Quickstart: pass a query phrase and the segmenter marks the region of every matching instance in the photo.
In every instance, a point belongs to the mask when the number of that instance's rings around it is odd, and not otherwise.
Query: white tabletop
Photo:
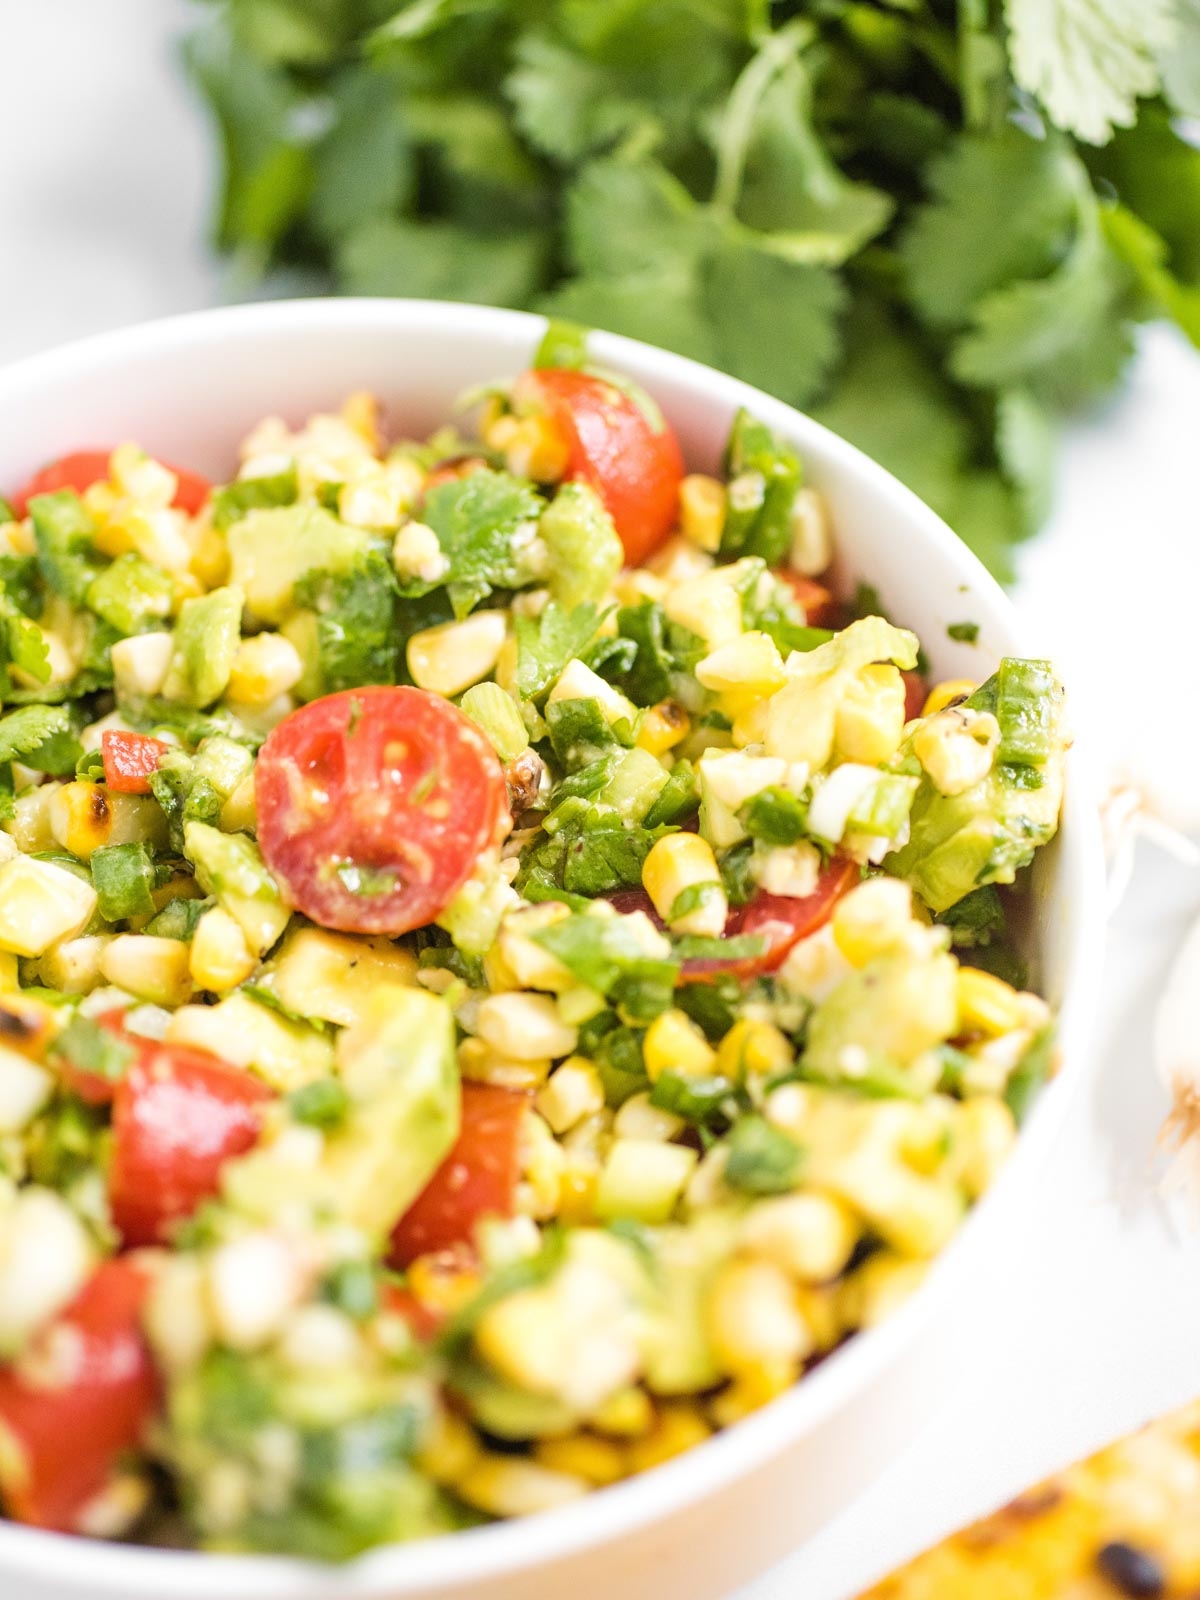
[[[943,1402],[920,1439],[824,1534],[736,1600],[840,1600],[965,1518],[981,1513],[1064,1461],[1200,1392],[1200,1237],[1174,1232],[1157,1197],[1152,1166],[1167,1097],[1155,1081],[1150,1056],[1151,1010],[1173,952],[1200,907],[1200,875],[1143,846],[1133,884],[1113,924],[1094,1070],[1041,1182],[1038,1225],[997,1260],[993,1290],[963,1321],[963,1361],[947,1372]],[[175,54],[179,34],[203,9],[175,0],[46,0],[0,8],[7,136],[1,143],[0,362],[81,334],[220,301],[223,281],[205,246],[206,209],[212,177],[211,134],[181,82]],[[1200,656],[1194,646],[1200,579],[1200,359],[1167,329],[1148,332],[1131,383],[1103,412],[1073,427],[1067,439],[1058,511],[1049,530],[1026,552],[1018,597],[1032,641],[1056,654],[1072,688],[1079,725],[1104,759],[1116,748],[1135,775],[1151,778],[1166,741],[1178,752],[1196,741]],[[54,61],[54,105],[46,105],[45,75],[23,65]]]

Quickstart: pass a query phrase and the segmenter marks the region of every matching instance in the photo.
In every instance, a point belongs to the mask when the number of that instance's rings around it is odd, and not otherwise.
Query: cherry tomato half
[[[471,1241],[475,1224],[483,1215],[511,1216],[520,1167],[519,1150],[521,1124],[528,1105],[527,1095],[495,1086],[467,1082],[463,1084],[460,1133],[448,1156],[393,1230],[390,1263],[402,1268],[421,1255]]]
[[[128,1257],[105,1261],[48,1331],[69,1330],[69,1374],[61,1385],[49,1386],[24,1379],[14,1367],[0,1369],[0,1425],[15,1447],[15,1459],[0,1453],[0,1485],[8,1511],[20,1521],[56,1531],[73,1532],[87,1503],[107,1485],[120,1457],[137,1446],[158,1404],[158,1384],[140,1326],[140,1312],[148,1284],[143,1272]]]
[[[681,977],[684,982],[707,982],[728,974],[745,980],[777,970],[793,947],[802,939],[817,931],[830,917],[836,903],[858,880],[859,868],[852,862],[836,856],[822,868],[814,893],[802,898],[779,896],[759,890],[745,906],[730,908],[723,937],[756,936],[766,941],[759,955],[740,959],[694,958],[684,961]],[[643,910],[660,929],[664,926],[645,890],[632,887],[605,897],[623,914]]]
[[[673,428],[664,420],[659,427],[626,392],[600,378],[571,369],[547,368],[526,372],[513,388],[516,402],[545,410],[562,429],[569,447],[567,477],[587,483],[599,494],[611,515],[631,566],[640,564],[669,536],[678,519],[680,485],[685,468]]]
[[[482,852],[500,842],[511,828],[503,771],[494,752],[474,723],[441,696],[415,688],[370,687],[336,693],[299,708],[276,726],[259,752],[255,781],[259,840],[266,862],[300,911],[322,926],[353,932],[401,934],[434,921],[474,870]]]
[[[105,730],[102,735],[101,744],[105,781],[110,790],[118,793],[147,794],[151,792],[150,777],[157,769],[162,758],[168,751],[169,745],[148,735],[118,730]]]
[[[258,1139],[264,1104],[273,1097],[267,1086],[247,1072],[204,1051],[127,1037],[139,1053],[117,1085],[113,1097],[113,1151],[109,1174],[109,1192],[114,1221],[127,1245],[146,1245],[167,1241],[173,1225],[218,1191],[221,1168],[227,1160],[250,1149]]]
[[[27,515],[28,502],[33,496],[70,488],[81,494],[93,484],[108,479],[111,450],[89,450],[70,453],[48,464],[33,475],[23,487],[9,498],[18,518]],[[211,485],[204,477],[185,468],[170,466],[169,470],[176,474],[177,484],[173,504],[192,516],[199,510],[211,494]]]

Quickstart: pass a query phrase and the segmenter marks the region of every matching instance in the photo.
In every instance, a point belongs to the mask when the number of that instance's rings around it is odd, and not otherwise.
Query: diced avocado
[[[131,551],[122,555],[91,582],[86,593],[86,604],[122,635],[133,635],[170,614],[173,583],[172,576]]]
[[[292,608],[294,587],[301,577],[312,570],[346,571],[356,564],[374,544],[374,536],[365,530],[344,524],[324,509],[310,504],[252,510],[228,529],[232,582],[243,589],[248,609],[262,622],[281,623]]]
[[[928,776],[923,775],[911,808],[909,842],[884,860],[885,870],[908,880],[928,907],[936,913],[944,912],[978,887],[993,883],[1007,884],[1055,834],[1062,800],[1065,741],[1063,729],[1063,693],[1043,663],[1005,660],[998,672],[966,702],[971,709],[992,712],[1000,723],[1001,739],[997,761],[985,779],[958,795],[944,796]]]
[[[614,807],[625,821],[640,824],[652,809],[668,782],[668,775],[659,760],[647,751],[634,747],[616,758],[609,778],[597,796],[598,803]]]
[[[563,484],[539,519],[539,533],[550,554],[548,582],[552,598],[568,609],[604,598],[624,562],[624,552],[611,516],[594,490],[584,483],[571,482]]]
[[[956,962],[946,953],[916,954],[905,952],[880,957],[848,976],[814,1010],[808,1024],[803,1065],[805,1074],[834,1083],[861,1081],[880,1068],[905,1068],[924,1052],[952,1037],[957,1025]]]
[[[197,878],[205,892],[213,894],[239,925],[251,948],[262,956],[275,944],[287,925],[290,913],[256,843],[243,834],[226,834],[206,823],[190,821],[184,827],[184,852],[195,868]]]
[[[216,734],[204,739],[193,759],[193,772],[196,778],[207,780],[224,800],[228,798],[253,767],[253,758],[246,746],[221,734]]]
[[[376,991],[359,1022],[339,1036],[336,1063],[350,1102],[343,1122],[328,1137],[319,1163],[295,1163],[268,1145],[226,1165],[222,1182],[227,1200],[236,1207],[266,1220],[298,1207],[351,1224],[375,1239],[386,1235],[429,1180],[453,1144],[458,1129],[460,1101],[453,1014],[443,1000],[423,990],[387,986]]]
[[[455,1372],[454,1391],[465,1403],[475,1423],[498,1438],[514,1441],[527,1440],[569,1432],[577,1422],[576,1414],[561,1400],[551,1395],[533,1393],[501,1379],[479,1362],[461,1362]]]
[[[289,934],[264,973],[263,980],[289,1012],[347,1026],[359,1020],[374,993],[384,984],[407,985],[415,981],[417,962],[411,952],[383,938],[366,938],[302,926]]]
[[[174,631],[174,651],[162,693],[167,698],[199,709],[212,704],[226,689],[240,638],[243,592],[237,585],[229,585],[183,603]]]
[[[713,1275],[733,1247],[736,1221],[732,1212],[710,1212],[697,1217],[685,1227],[671,1226],[657,1230],[653,1236],[656,1270],[643,1346],[647,1386],[659,1395],[690,1394],[711,1387],[721,1376],[706,1335],[703,1308]]]

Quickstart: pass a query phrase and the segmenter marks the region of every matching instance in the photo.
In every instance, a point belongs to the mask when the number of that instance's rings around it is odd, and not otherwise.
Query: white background
[[[1155,1140],[1167,1099],[1154,1080],[1150,1049],[1153,1003],[1181,934],[1200,910],[1200,875],[1143,846],[1133,886],[1113,923],[1093,1073],[1043,1178],[1028,1230],[996,1261],[993,1290],[963,1318],[961,1355],[921,1439],[821,1537],[736,1600],[842,1600],[964,1518],[986,1511],[1039,1475],[1200,1391],[1200,1234],[1174,1230],[1156,1194]],[[224,282],[205,245],[205,224],[214,171],[210,129],[180,79],[176,41],[204,7],[163,0],[0,0],[0,58],[5,64],[0,140],[0,362],[85,333],[221,301]],[[1167,329],[1149,331],[1127,390],[1101,414],[1077,424],[1067,436],[1059,505],[1050,530],[1026,553],[1018,596],[1031,642],[1056,654],[1073,694],[1076,718],[1105,781],[1119,770],[1147,784],[1186,821],[1200,821],[1200,358]]]

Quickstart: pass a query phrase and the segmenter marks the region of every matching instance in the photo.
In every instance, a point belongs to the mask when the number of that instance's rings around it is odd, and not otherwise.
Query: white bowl
[[[1034,1107],[1004,1173],[937,1263],[922,1290],[878,1329],[858,1335],[785,1396],[713,1440],[662,1467],[551,1513],[376,1552],[340,1570],[269,1557],[225,1557],[100,1544],[0,1524],[0,1593],[21,1600],[261,1600],[404,1596],[408,1600],[520,1600],[716,1600],[801,1542],[852,1500],[936,1405],[955,1308],[989,1272],[991,1238],[1019,1224],[1026,1192],[1085,1067],[1088,1024],[1095,1009],[1103,924],[1102,868],[1094,810],[1073,758],[1062,830],[1034,871],[1032,947],[1040,987],[1058,1010],[1063,1069]],[[236,444],[258,419],[277,411],[295,422],[361,388],[382,396],[390,430],[421,435],[445,420],[466,387],[522,370],[541,336],[542,320],[525,314],[453,304],[375,300],[311,301],[246,306],[172,319],[90,339],[0,371],[0,489],[66,450],[136,439],[156,454],[222,478],[231,474]],[[731,378],[628,339],[596,335],[593,355],[645,384],[673,422],[690,465],[715,468],[735,409],[744,404],[795,445],[830,506],[844,575],[876,584],[891,614],[921,634],[936,677],[984,677],[1001,655],[1023,650],[1014,613],[1003,593],[943,522],[885,471],[810,419]],[[948,640],[946,625],[966,619],[981,624],[975,646]]]

